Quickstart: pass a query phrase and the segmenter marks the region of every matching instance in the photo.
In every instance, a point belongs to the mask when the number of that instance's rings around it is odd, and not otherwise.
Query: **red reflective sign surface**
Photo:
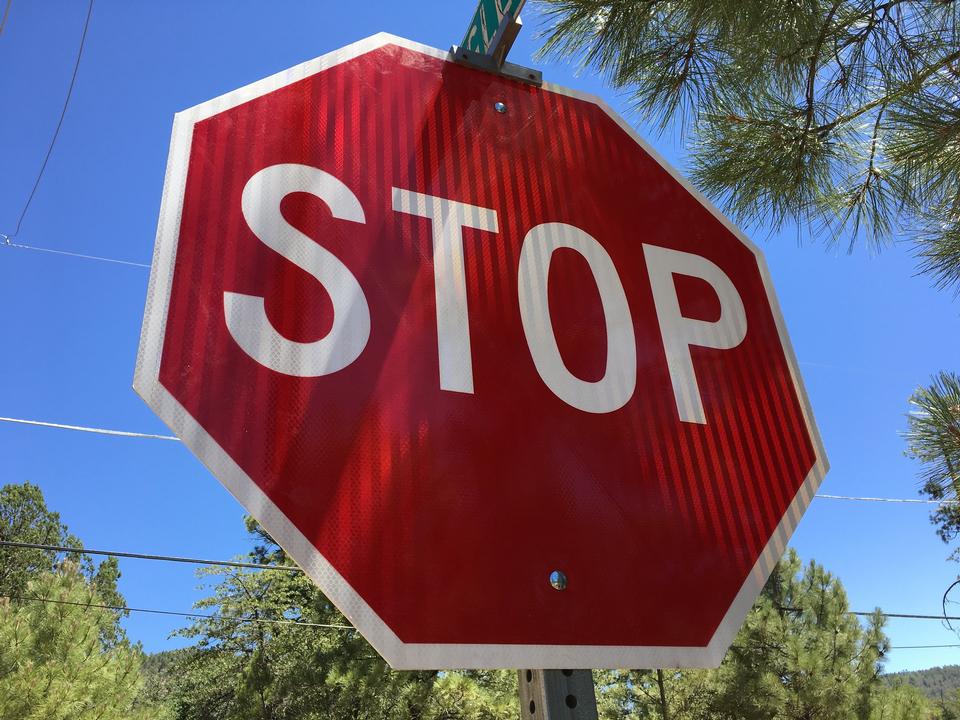
[[[193,126],[158,381],[404,643],[702,647],[708,644],[818,459],[758,257],[597,104],[559,92],[530,87],[391,43],[196,122]],[[625,405],[611,412],[585,412],[557,397],[538,372],[521,320],[518,294],[520,250],[528,231],[542,223],[567,223],[594,238],[612,259],[626,298],[636,343],[636,385]],[[257,172],[279,163],[315,167],[340,180],[362,205],[365,223],[338,219],[322,199],[306,192],[288,193],[278,207],[285,221],[336,256],[357,279],[369,308],[369,339],[354,361],[327,376],[299,377],[269,369],[243,351],[226,327],[224,293],[261,296],[270,323],[284,338],[306,344],[324,337],[334,324],[334,302],[319,281],[257,238],[241,211],[243,188]],[[743,341],[729,349],[689,346],[706,423],[681,422],[645,260],[643,244],[692,253],[720,267],[742,299],[747,327]],[[441,389],[432,220],[394,209],[394,187],[495,211],[498,231],[461,228],[473,393]],[[560,247],[549,262],[548,307],[553,332],[566,369],[581,380],[598,381],[607,370],[608,339],[599,287],[583,254]],[[673,275],[682,317],[716,323],[722,309],[716,290],[701,278]],[[547,583],[553,569],[565,573],[569,587],[560,593]]]

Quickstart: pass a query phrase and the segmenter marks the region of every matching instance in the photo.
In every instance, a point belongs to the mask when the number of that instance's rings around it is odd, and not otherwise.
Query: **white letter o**
[[[606,250],[591,236],[579,228],[565,223],[544,223],[531,229],[525,237],[520,254],[518,281],[520,315],[529,350],[539,375],[554,394],[572,407],[591,413],[608,413],[623,407],[633,395],[636,383],[636,344],[632,318],[623,287],[613,262]],[[551,324],[547,287],[552,253],[559,248],[570,248],[586,258],[599,292],[605,318],[607,341],[607,361],[604,377],[594,382],[582,380],[571,373],[563,362]]]

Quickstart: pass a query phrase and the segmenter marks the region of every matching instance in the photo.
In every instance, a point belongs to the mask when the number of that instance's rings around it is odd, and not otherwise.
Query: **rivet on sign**
[[[503,102],[499,101],[494,104],[494,108],[497,112],[501,114],[505,114],[507,110],[507,106]]]
[[[550,585],[556,590],[561,591],[566,589],[567,585],[567,576],[561,571],[555,570],[550,574],[549,579]]]

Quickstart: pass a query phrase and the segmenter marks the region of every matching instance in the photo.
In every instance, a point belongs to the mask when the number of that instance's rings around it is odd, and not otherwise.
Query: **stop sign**
[[[599,100],[556,86],[537,88],[453,63],[445,53],[382,33],[176,115],[135,382],[136,390],[394,667],[656,667],[717,665],[828,467],[761,253]]]

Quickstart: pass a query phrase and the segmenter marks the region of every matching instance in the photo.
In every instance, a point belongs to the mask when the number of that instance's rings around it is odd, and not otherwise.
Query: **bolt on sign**
[[[828,466],[761,252],[597,98],[548,84],[541,89],[456,64],[443,52],[382,33],[179,113],[175,119],[135,381],[142,397],[395,668],[712,666],[718,664],[825,473]]]

